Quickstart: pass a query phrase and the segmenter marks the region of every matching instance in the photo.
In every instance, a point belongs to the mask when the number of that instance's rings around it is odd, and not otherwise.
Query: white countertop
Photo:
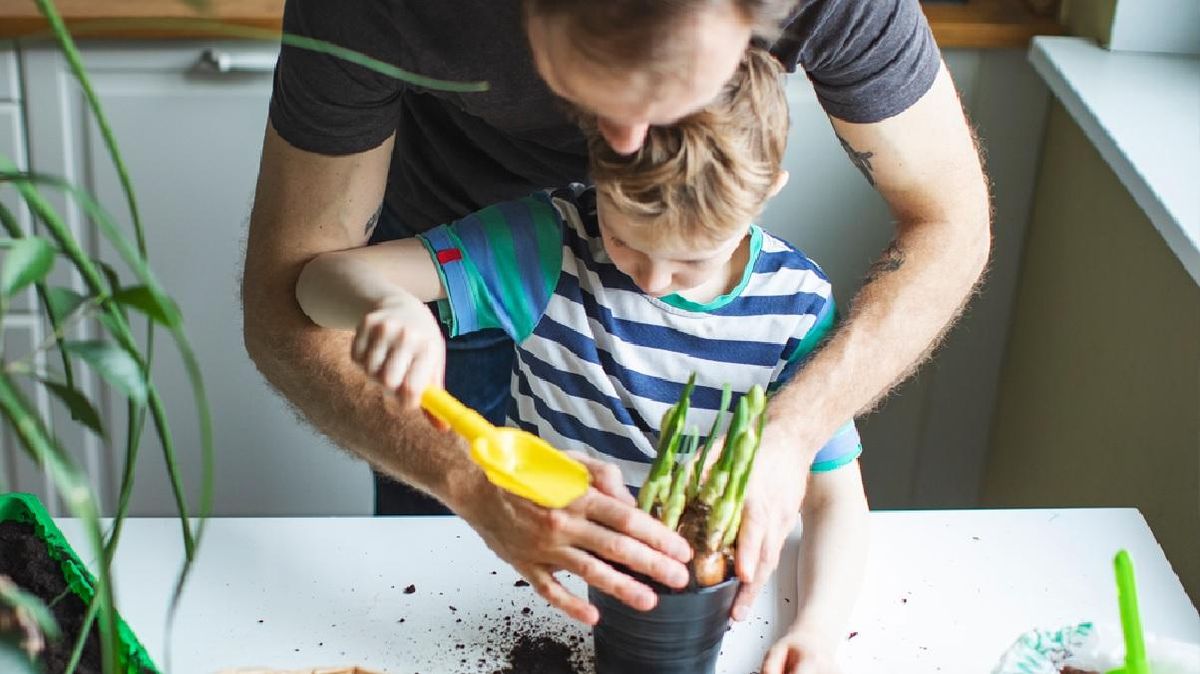
[[[491,673],[507,664],[487,654],[487,637],[501,627],[504,614],[522,627],[585,636],[585,632],[548,608],[528,587],[515,587],[516,574],[494,556],[461,520],[438,518],[370,518],[212,519],[175,625],[171,674],[210,673],[225,667],[260,665],[276,667],[357,664],[396,674]],[[1141,515],[1133,509],[872,512],[872,544],[868,575],[842,654],[848,674],[987,673],[1020,633],[1035,627],[1058,627],[1087,620],[1118,621],[1111,559],[1118,547],[1129,549],[1137,570],[1143,622],[1149,633],[1200,644],[1200,619]],[[167,519],[131,519],[125,528],[116,566],[121,613],[162,666],[165,607],[181,551],[178,522]],[[718,671],[731,674],[753,673],[775,634],[785,626],[795,604],[794,558],[798,535],[792,535],[782,570],[760,598],[751,621],[736,625],[726,637]],[[62,519],[59,524],[85,559],[79,526]],[[581,589],[577,579],[566,578],[570,587]]]
[[[1068,37],[1034,37],[1030,55],[1031,62],[1133,196],[1196,282],[1200,283],[1200,149],[1200,57],[1194,56],[1105,50],[1089,39]]]

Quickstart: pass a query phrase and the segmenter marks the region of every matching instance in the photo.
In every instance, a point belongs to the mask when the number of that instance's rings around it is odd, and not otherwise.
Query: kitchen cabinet
[[[189,42],[163,45],[87,43],[81,51],[136,187],[151,266],[182,308],[186,329],[202,367],[214,421],[217,472],[215,510],[217,514],[361,514],[370,508],[371,493],[368,469],[337,450],[298,419],[258,374],[242,346],[239,277],[247,222],[257,171],[276,47],[270,45]],[[22,49],[22,72],[29,100],[31,161],[37,171],[64,176],[93,193],[122,223],[130,221],[114,168],[64,60],[52,45],[31,45]],[[154,375],[165,403],[192,503],[197,503],[201,461],[192,394],[178,354],[167,335],[161,332],[155,342]],[[174,509],[158,439],[149,428],[139,458],[138,486],[130,511],[143,515],[166,515]],[[104,468],[106,506],[111,507],[113,483],[119,474],[123,445],[118,442],[95,449]],[[101,400],[111,438],[121,439],[126,418],[123,400]],[[67,208],[65,214],[96,251],[110,250],[76,210]]]
[[[0,154],[20,169],[28,169],[28,156],[25,138],[25,125],[18,67],[18,53],[13,42],[0,42]],[[28,358],[45,337],[44,329],[35,302],[35,296],[31,288],[18,293],[7,306],[1,335],[5,361]],[[21,488],[47,497],[50,493],[47,482],[33,461],[26,457],[9,425],[0,425],[0,489]],[[30,231],[31,217],[15,189],[8,185],[0,185],[0,203],[15,216],[20,227],[25,231]],[[47,394],[31,386],[21,385],[22,393],[43,419],[51,418],[51,405]],[[43,359],[34,356],[38,365],[42,365]]]
[[[265,43],[193,40],[153,41],[86,41],[81,48],[137,186],[152,265],[181,305],[204,371],[217,432],[217,513],[247,515],[363,514],[370,510],[371,488],[367,469],[304,426],[263,381],[245,354],[241,339],[238,275],[270,90],[274,47]],[[861,422],[866,452],[862,464],[875,507],[970,506],[976,502],[1037,155],[1046,102],[1045,89],[1018,50],[947,50],[946,57],[987,154],[996,197],[995,255],[988,283],[932,364],[890,398],[886,406]],[[805,77],[789,77],[792,129],[786,164],[792,176],[789,186],[767,209],[761,223],[808,252],[829,274],[844,309],[868,266],[893,235],[891,217],[884,204],[845,157]],[[38,171],[65,176],[98,195],[122,220],[128,220],[123,198],[94,123],[85,115],[83,99],[52,44],[20,42],[19,51],[31,162]],[[169,412],[184,468],[194,494],[200,467],[190,392],[173,347],[159,338],[154,369]],[[157,442],[150,437],[143,448],[134,513],[144,515],[164,514],[173,508]],[[120,469],[119,450],[83,437],[89,468],[111,502],[112,484]],[[68,219],[96,246],[102,245],[78,212],[62,204]],[[109,425],[123,429],[123,405],[103,400]]]

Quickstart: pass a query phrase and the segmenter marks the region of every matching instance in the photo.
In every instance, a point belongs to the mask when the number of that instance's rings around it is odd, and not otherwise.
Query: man
[[[803,497],[802,480],[816,452],[846,421],[865,409],[912,369],[954,317],[986,263],[990,243],[986,183],[960,105],[916,0],[609,0],[560,0],[411,2],[288,0],[284,30],[335,42],[429,77],[490,82],[487,93],[442,93],[391,80],[333,58],[286,47],[280,56],[250,231],[243,287],[246,347],[265,376],[322,431],[377,469],[377,511],[416,511],[422,506],[386,478],[411,484],[462,517],[549,602],[580,621],[595,623],[596,609],[564,589],[552,574],[564,568],[638,608],[654,604],[649,588],[612,568],[613,561],[675,587],[686,582],[687,547],[679,537],[634,508],[615,468],[592,463],[594,489],[566,510],[546,511],[491,486],[458,444],[448,443],[421,416],[403,411],[389,391],[369,381],[351,361],[348,337],[309,324],[292,297],[302,265],[319,253],[412,234],[544,186],[585,180],[586,156],[581,134],[568,118],[572,106],[595,114],[607,143],[618,153],[637,150],[649,125],[670,124],[702,106],[719,91],[754,35],[774,40],[773,52],[787,67],[805,69],[852,160],[889,203],[897,220],[897,237],[873,268],[844,325],[774,399],[746,504],[735,569],[745,582],[733,611],[741,619],[774,567]],[[449,346],[446,388],[495,419],[507,398],[512,345],[495,334]]]

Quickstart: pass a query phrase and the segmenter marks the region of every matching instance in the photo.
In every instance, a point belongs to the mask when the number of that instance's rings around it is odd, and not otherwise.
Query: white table
[[[554,613],[528,587],[515,587],[516,573],[498,560],[460,519],[427,518],[212,519],[174,629],[171,674],[209,673],[228,666],[268,665],[276,668],[353,663],[397,674],[491,672],[507,663],[480,664],[488,634],[505,614],[522,626],[580,635],[585,632]],[[1055,627],[1087,620],[1117,622],[1111,557],[1120,546],[1130,550],[1138,574],[1143,621],[1148,631],[1181,640],[1200,643],[1200,618],[1139,512],[1129,509],[882,512],[872,513],[872,548],[867,579],[842,654],[848,672],[866,674],[986,673],[1019,634],[1033,627]],[[165,608],[181,551],[178,522],[166,519],[133,519],[127,523],[116,565],[121,612],[161,666],[163,657]],[[796,536],[792,536],[781,572],[758,600],[754,618],[736,626],[725,639],[719,672],[750,674],[793,610]],[[85,552],[77,523],[65,519],[59,523],[81,553]],[[569,586],[583,591],[577,579],[568,578]]]

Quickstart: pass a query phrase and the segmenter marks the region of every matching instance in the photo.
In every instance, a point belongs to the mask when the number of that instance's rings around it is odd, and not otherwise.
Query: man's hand
[[[474,499],[454,507],[499,557],[513,566],[552,605],[585,624],[594,625],[599,619],[598,610],[584,599],[567,591],[552,574],[563,569],[581,577],[584,581],[638,609],[647,610],[656,604],[656,596],[651,588],[614,569],[608,562],[615,562],[671,587],[685,587],[689,578],[686,564],[692,552],[684,539],[639,509],[621,479],[619,469],[580,455],[572,455],[589,467],[593,482],[587,493],[565,509],[548,510],[486,483],[471,490]]]
[[[436,320],[425,304],[408,294],[399,294],[381,301],[374,310],[365,315],[357,328],[351,356],[370,376],[396,392],[402,405],[410,409],[418,409],[422,392],[429,386],[440,387],[445,369],[445,341]]]
[[[842,671],[835,662],[836,645],[819,632],[801,627],[793,627],[771,647],[764,659],[761,669],[761,674],[838,674]]]
[[[804,451],[778,422],[765,425],[764,434],[748,484],[742,522],[736,546],[735,571],[743,583],[732,608],[732,616],[736,621],[745,619],[756,596],[778,565],[782,546],[796,525],[804,496],[813,451]]]

